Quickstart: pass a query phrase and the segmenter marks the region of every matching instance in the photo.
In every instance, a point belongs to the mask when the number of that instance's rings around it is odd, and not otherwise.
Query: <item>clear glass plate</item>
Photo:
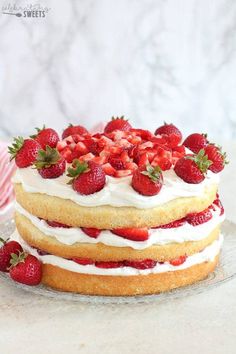
[[[40,286],[32,287],[13,282],[8,275],[8,274],[0,272],[0,279],[5,282],[13,284],[16,287],[32,293],[53,298],[57,300],[75,301],[79,302],[97,304],[104,304],[145,303],[164,301],[203,292],[219,285],[234,278],[236,275],[236,224],[235,224],[227,220],[222,224],[222,232],[225,238],[219,264],[215,271],[210,274],[208,278],[190,286],[155,295],[136,296],[126,297],[90,296],[56,291],[41,285]],[[15,226],[13,220],[0,225],[0,237],[5,238],[9,237],[14,230]]]

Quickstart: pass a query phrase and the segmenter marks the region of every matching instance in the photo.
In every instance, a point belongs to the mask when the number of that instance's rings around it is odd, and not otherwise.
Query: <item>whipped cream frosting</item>
[[[162,229],[149,229],[149,239],[145,241],[140,242],[129,240],[114,234],[108,230],[103,230],[97,238],[92,238],[87,235],[79,228],[61,228],[49,226],[46,221],[40,219],[34,216],[27,211],[17,202],[15,206],[16,211],[29,219],[32,223],[35,226],[43,233],[48,236],[55,238],[60,242],[67,245],[72,245],[78,242],[81,243],[88,243],[93,244],[102,243],[109,246],[122,247],[130,247],[137,250],[142,250],[153,245],[162,245],[170,243],[182,243],[188,241],[198,241],[207,237],[214,229],[218,225],[225,219],[225,215],[220,215],[220,209],[216,206],[214,206],[216,211],[212,210],[212,218],[207,222],[197,226],[193,226],[186,222],[181,226],[176,228]]]
[[[142,270],[131,267],[125,267],[105,269],[99,268],[94,265],[81,265],[76,263],[76,262],[52,255],[48,255],[40,256],[37,251],[31,247],[22,239],[16,230],[10,238],[20,243],[25,250],[29,253],[37,257],[42,263],[60,267],[61,268],[70,271],[83,274],[106,275],[119,276],[146,275],[151,274],[156,274],[171,271],[175,271],[185,269],[197,264],[200,264],[204,262],[209,262],[213,261],[216,256],[219,252],[223,242],[223,235],[220,235],[219,239],[215,241],[210,245],[200,252],[188,257],[184,263],[178,266],[174,266],[167,262],[161,264],[157,263],[157,264],[154,268]]]
[[[167,171],[163,171],[164,183],[160,193],[154,196],[144,196],[136,192],[131,185],[131,176],[121,178],[117,178],[106,176],[106,186],[100,191],[90,195],[82,195],[74,191],[71,185],[66,184],[69,179],[66,174],[54,179],[43,179],[36,170],[31,167],[18,169],[13,179],[13,183],[21,183],[26,192],[46,194],[51,196],[55,196],[64,199],[68,199],[82,206],[91,207],[106,205],[117,207],[133,207],[143,209],[153,208],[179,197],[191,197],[204,195],[205,189],[207,186],[219,183],[219,174],[215,174],[208,170],[205,180],[198,184],[189,184],[185,182],[176,175],[173,169]]]

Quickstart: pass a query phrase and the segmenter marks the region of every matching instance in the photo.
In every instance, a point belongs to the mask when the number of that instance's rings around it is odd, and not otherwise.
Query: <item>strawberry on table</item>
[[[11,260],[10,262],[11,266],[9,271],[12,279],[20,283],[32,286],[34,285],[38,285],[41,281],[42,275],[42,264],[35,256],[22,252],[17,255],[16,254],[12,254]]]
[[[150,165],[147,165],[145,169],[136,169],[134,172],[131,183],[133,188],[134,189],[141,194],[147,196],[151,196],[155,195],[159,193],[162,187],[163,183],[163,177],[162,172],[159,166],[154,167]]]
[[[124,119],[124,116],[119,117],[121,118],[117,117],[118,118],[112,117],[112,120],[109,122],[107,124],[104,129],[105,134],[106,133],[110,133],[114,131],[115,130],[128,131],[132,128],[129,122],[127,122],[129,121]]]
[[[6,241],[1,238],[0,239],[0,271],[5,272],[7,272],[9,267],[10,267],[11,254],[18,254],[23,251],[22,247],[21,246],[18,242],[14,241]]]
[[[57,133],[54,129],[50,128],[46,128],[44,125],[42,129],[36,128],[37,132],[37,134],[31,136],[31,138],[32,138],[38,142],[41,145],[42,149],[45,149],[47,145],[53,148],[55,148],[56,147],[58,142],[59,142],[59,137]]]
[[[23,137],[18,137],[14,139],[13,145],[8,147],[8,152],[9,152],[11,156],[10,160],[15,159],[15,163],[19,168],[23,168],[28,167],[33,164],[36,159],[38,152],[41,148],[40,144],[34,140],[32,139],[25,139],[25,141]]]
[[[69,125],[63,132],[62,135],[62,139],[65,139],[67,137],[75,134],[84,135],[88,134],[88,132],[86,128],[82,126],[78,125],[74,125],[70,124]]]
[[[208,143],[207,136],[208,135],[204,134],[195,133],[190,135],[184,140],[183,145],[192,151],[192,152],[197,153],[202,149],[206,147]]]
[[[117,228],[119,229],[115,229],[111,230],[112,232],[113,233],[127,239],[135,241],[146,241],[149,237],[148,229],[146,228]]]
[[[68,184],[72,184],[74,190],[83,195],[87,195],[92,194],[99,191],[104,188],[106,180],[105,174],[101,166],[91,161],[86,162],[82,162],[78,160],[73,160],[73,167],[69,167],[67,171],[68,172],[67,176],[72,177],[72,178]]]
[[[212,163],[208,169],[215,173],[218,173],[224,169],[225,164],[229,163],[226,160],[226,153],[222,152],[221,148],[216,146],[213,144],[208,144],[205,149],[205,153],[208,157],[209,160],[213,162]]]
[[[197,184],[201,182],[205,179],[205,174],[209,168],[212,163],[208,158],[208,157],[203,149],[201,149],[198,154],[184,156],[178,160],[174,168],[174,170],[178,177],[182,179],[187,183],[193,184]]]
[[[66,167],[66,163],[64,157],[62,157],[56,149],[49,146],[46,146],[46,150],[39,150],[37,158],[34,164],[39,173],[42,177],[42,178],[49,179],[56,178],[62,175],[65,171]]]

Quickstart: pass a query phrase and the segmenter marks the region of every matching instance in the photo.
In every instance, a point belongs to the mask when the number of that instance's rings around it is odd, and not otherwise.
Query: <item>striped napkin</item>
[[[4,221],[8,218],[11,217],[13,211],[14,195],[13,186],[11,182],[11,178],[16,168],[14,161],[10,162],[9,159],[9,155],[7,151],[7,146],[9,145],[5,142],[0,142],[0,222]]]

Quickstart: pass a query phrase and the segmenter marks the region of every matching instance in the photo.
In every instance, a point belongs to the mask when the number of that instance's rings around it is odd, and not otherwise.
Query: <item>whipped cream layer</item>
[[[35,227],[36,227],[43,233],[48,236],[55,238],[60,242],[67,245],[72,245],[76,243],[88,243],[93,244],[102,243],[109,246],[122,247],[130,247],[137,250],[142,250],[153,245],[162,245],[170,243],[182,243],[188,241],[198,241],[207,237],[225,218],[224,214],[220,216],[220,209],[214,205],[215,210],[212,210],[212,219],[207,222],[197,226],[193,226],[186,222],[182,226],[175,228],[161,229],[149,229],[149,239],[145,241],[132,241],[116,235],[108,230],[103,230],[97,238],[92,238],[87,235],[79,228],[62,228],[49,226],[46,221],[40,219],[34,216],[27,211],[17,202],[15,206],[16,211],[29,219]]]
[[[35,256],[44,264],[49,264],[74,272],[84,274],[103,275],[122,276],[145,275],[151,274],[155,274],[186,269],[194,265],[200,264],[204,262],[209,262],[213,261],[218,254],[222,245],[223,241],[223,235],[220,235],[219,239],[215,241],[209,246],[202,251],[193,255],[188,257],[184,263],[178,266],[174,266],[167,262],[160,264],[159,262],[154,268],[142,270],[131,267],[125,267],[105,269],[99,268],[94,265],[81,265],[76,263],[76,262],[52,255],[46,255],[42,256],[38,255],[37,250],[31,247],[22,239],[16,230],[12,236],[11,235],[11,240],[14,240],[20,243],[25,250],[29,253]]]
[[[13,183],[21,183],[26,192],[46,194],[64,199],[68,199],[82,206],[91,207],[106,205],[117,207],[134,207],[142,209],[146,209],[155,207],[180,197],[192,197],[204,195],[205,188],[215,184],[219,185],[219,174],[215,174],[208,170],[205,180],[198,184],[189,184],[185,182],[176,175],[173,169],[163,172],[164,183],[160,193],[154,196],[144,196],[138,193],[132,188],[131,183],[132,176],[117,178],[106,176],[106,186],[100,191],[90,195],[82,195],[74,191],[71,185],[66,184],[69,179],[66,174],[54,179],[43,179],[35,169],[30,167],[26,168],[17,169],[15,176],[13,178]]]

